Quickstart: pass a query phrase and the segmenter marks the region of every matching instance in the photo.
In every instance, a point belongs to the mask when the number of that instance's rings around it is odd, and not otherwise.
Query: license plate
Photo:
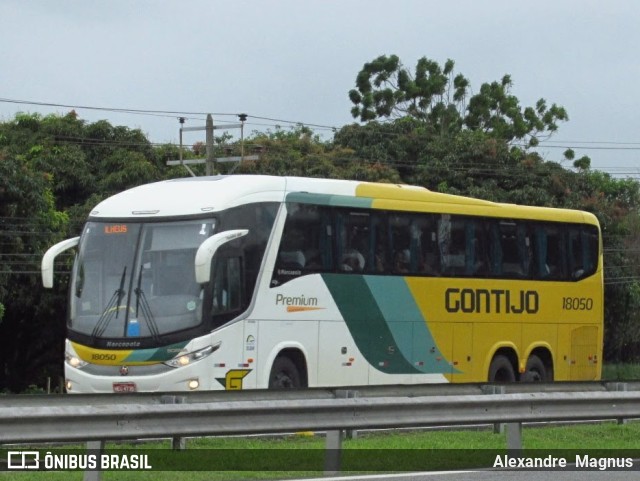
[[[136,392],[136,384],[132,382],[126,382],[122,383],[113,383],[113,391],[116,393],[129,393]]]

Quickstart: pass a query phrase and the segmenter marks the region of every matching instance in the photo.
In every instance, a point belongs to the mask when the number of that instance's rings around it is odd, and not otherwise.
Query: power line
[[[151,110],[73,105],[48,102],[40,102],[14,99],[0,98],[0,102],[46,106],[51,106],[139,114],[205,115],[205,112],[183,112],[167,110]],[[458,172],[471,170],[470,174],[491,177],[508,177],[515,178],[522,176],[529,175],[532,171],[524,172],[505,172],[503,167],[487,163],[459,163],[455,166],[448,169]],[[142,147],[175,145],[170,143],[135,142],[124,140],[81,138],[58,136],[57,141],[73,145],[96,146],[106,146],[115,145],[131,147]],[[380,159],[356,157],[334,158],[332,159],[343,163],[360,162],[371,164],[380,164],[393,168],[411,168],[430,167],[425,162],[396,161],[385,158]],[[250,118],[327,129],[335,132],[338,127],[299,121],[294,121],[269,117],[251,115]],[[612,175],[640,176],[640,171],[631,170],[627,167],[613,168],[599,170]],[[361,148],[365,148],[366,144],[371,143],[378,137],[400,137],[404,132],[378,132],[370,139],[364,138],[360,139]],[[640,150],[640,147],[605,147],[595,146],[579,147],[574,148],[597,149],[602,150],[607,149],[614,150],[618,149],[633,150]],[[541,146],[551,148],[565,148],[560,146],[548,145],[546,143],[571,143],[567,141],[558,141],[546,140]],[[636,143],[608,142],[614,145],[639,145]],[[239,114],[225,113],[217,113],[213,115],[234,116]],[[546,175],[546,172],[533,172],[535,174]],[[371,137],[370,132],[364,132],[366,137]],[[584,141],[584,143],[592,144],[596,142]],[[521,143],[522,147],[529,147]],[[264,126],[269,124],[258,124]]]
[[[623,145],[640,145],[640,142],[635,142],[613,141],[594,141],[572,140],[544,140],[539,143],[549,143],[572,144],[602,144]]]
[[[140,114],[147,115],[151,114],[158,115],[158,114],[175,116],[178,115],[200,115],[205,116],[209,114],[223,116],[237,116],[239,113],[222,113],[200,112],[195,112],[164,110],[142,109],[128,108],[106,107],[79,105],[65,104],[50,102],[33,101],[16,99],[0,98],[0,103],[5,103],[53,107],[88,110],[105,111],[132,114]]]
[[[286,123],[304,126],[331,130],[335,132],[341,127],[323,125],[319,124],[309,123],[301,121],[294,121],[264,117],[248,115],[248,117],[260,120],[265,120],[273,122],[277,122]]]
[[[540,144],[533,148],[544,148],[563,149],[567,149],[594,150],[610,150],[614,151],[618,150],[623,151],[623,150],[634,151],[640,150],[640,147],[618,147],[590,146],[568,145],[544,145]],[[513,144],[518,146],[532,148],[524,144]]]
[[[237,117],[241,112],[234,113],[222,112],[181,111],[171,110],[143,109],[81,105],[65,104],[52,102],[34,101],[18,99],[0,98],[0,103],[6,103],[22,105],[32,105],[36,106],[65,108],[81,110],[90,110],[142,115],[149,115],[169,117],[180,116],[193,116],[193,115],[206,117],[209,113],[214,116],[228,116]],[[248,115],[247,117],[260,120],[313,127],[335,131],[338,127],[305,122],[296,120],[297,121],[258,116]],[[276,127],[279,125],[275,124],[272,126]],[[198,120],[205,120],[203,118]]]

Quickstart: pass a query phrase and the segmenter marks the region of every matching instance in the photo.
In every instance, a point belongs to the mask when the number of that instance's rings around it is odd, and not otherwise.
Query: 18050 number
[[[591,298],[567,297],[563,297],[562,302],[562,306],[563,310],[586,311],[593,309],[593,299]]]

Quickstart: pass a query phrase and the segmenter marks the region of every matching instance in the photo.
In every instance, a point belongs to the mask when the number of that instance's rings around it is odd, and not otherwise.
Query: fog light
[[[69,392],[72,390],[72,382],[70,380],[66,380],[65,385],[66,391]]]
[[[198,388],[199,386],[199,380],[197,379],[193,379],[188,381],[188,387],[190,390],[194,390]]]

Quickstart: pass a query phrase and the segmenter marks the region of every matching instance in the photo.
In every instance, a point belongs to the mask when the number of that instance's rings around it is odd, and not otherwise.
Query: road
[[[603,481],[635,481],[639,479],[639,474],[638,470],[630,471],[610,471],[606,472],[594,471],[513,471],[491,470],[482,470],[478,471],[458,471],[423,473],[383,474],[351,476],[341,476],[322,478],[306,478],[298,480],[286,480],[290,481],[317,481],[323,479],[334,481],[379,481],[383,480],[402,481]]]

